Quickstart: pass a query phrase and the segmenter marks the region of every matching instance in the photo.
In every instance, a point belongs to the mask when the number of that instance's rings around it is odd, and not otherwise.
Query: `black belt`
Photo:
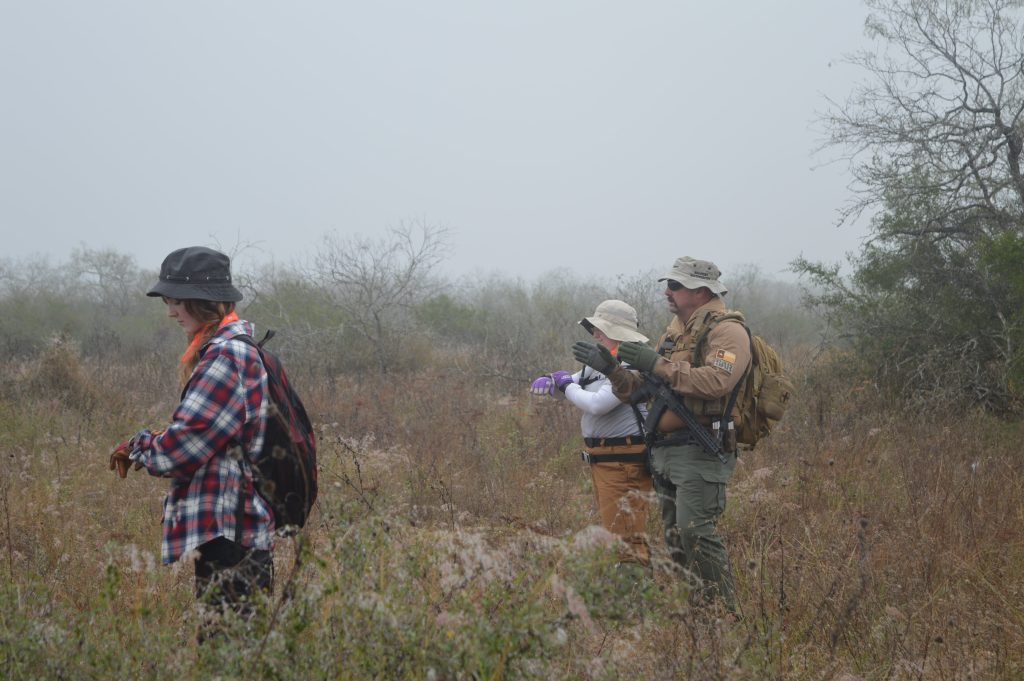
[[[645,440],[643,436],[639,435],[632,435],[632,436],[609,438],[584,438],[584,442],[587,447],[622,446],[636,445],[645,444]]]
[[[628,454],[593,454],[586,452],[581,452],[581,457],[583,461],[591,464],[616,462],[631,463],[643,463],[647,453],[643,452]]]
[[[651,447],[684,446],[696,444],[701,444],[694,435],[688,430],[682,430],[666,435],[659,433],[651,433]]]

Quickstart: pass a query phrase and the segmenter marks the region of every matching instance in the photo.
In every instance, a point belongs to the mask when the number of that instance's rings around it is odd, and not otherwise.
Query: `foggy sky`
[[[810,127],[827,94],[841,100],[859,74],[838,61],[865,43],[862,31],[866,10],[859,2],[735,2],[549,0],[545,2],[296,2],[0,0],[0,218],[4,258],[46,254],[58,261],[79,245],[130,252],[145,267],[157,267],[166,253],[183,245],[256,243],[247,256],[289,261],[310,255],[324,233],[374,235],[403,222],[423,221],[452,229],[454,248],[442,269],[453,276],[495,271],[528,278],[563,267],[577,273],[613,276],[668,267],[679,254],[715,259],[727,274],[730,266],[756,264],[769,274],[781,271],[798,255],[834,261],[860,245],[864,224],[836,228],[837,211],[849,197],[847,168],[812,154],[818,134]]]

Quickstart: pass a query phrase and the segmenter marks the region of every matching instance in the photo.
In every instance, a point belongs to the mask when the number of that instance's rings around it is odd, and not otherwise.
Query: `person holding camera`
[[[580,372],[557,371],[535,379],[530,392],[539,395],[562,396],[582,412],[581,425],[585,448],[581,458],[590,465],[594,501],[602,526],[625,542],[620,561],[647,567],[651,561],[647,536],[648,496],[652,490],[651,478],[646,465],[646,448],[642,427],[645,411],[624,404],[613,394],[611,384],[604,374],[585,365]],[[643,344],[649,339],[638,331],[638,319],[635,309],[621,300],[606,300],[598,305],[593,315],[579,322],[613,357],[624,340]]]

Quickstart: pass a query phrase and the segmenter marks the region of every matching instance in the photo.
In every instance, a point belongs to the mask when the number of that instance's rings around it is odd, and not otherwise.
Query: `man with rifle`
[[[709,602],[718,597],[731,612],[735,610],[734,582],[728,555],[716,525],[726,505],[726,486],[736,464],[735,402],[751,360],[750,339],[739,315],[728,315],[721,296],[728,291],[719,280],[720,270],[711,262],[681,256],[659,281],[666,281],[665,293],[670,311],[675,315],[659,342],[657,351],[638,343],[623,343],[618,350],[618,360],[631,366],[627,370],[601,345],[581,340],[572,346],[576,359],[609,377],[615,394],[623,403],[652,399],[645,428],[651,448],[654,483],[660,499],[665,538],[672,557],[694,580],[694,602]]]

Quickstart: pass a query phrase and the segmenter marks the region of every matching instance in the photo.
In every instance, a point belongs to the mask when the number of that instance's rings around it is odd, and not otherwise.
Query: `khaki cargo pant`
[[[627,545],[621,556],[622,562],[635,562],[645,566],[649,564],[650,554],[646,531],[648,512],[648,497],[652,489],[652,480],[646,471],[643,463],[606,462],[590,464],[595,504],[603,527],[610,532],[620,537]]]
[[[652,451],[652,470],[660,504],[666,542],[673,560],[696,578],[694,594],[696,602],[708,602],[718,596],[731,611],[735,609],[734,580],[727,551],[717,529],[717,523],[726,506],[726,485],[735,468],[736,460],[735,454],[726,454],[727,463],[723,465],[714,455],[706,453],[699,445],[653,446]]]

